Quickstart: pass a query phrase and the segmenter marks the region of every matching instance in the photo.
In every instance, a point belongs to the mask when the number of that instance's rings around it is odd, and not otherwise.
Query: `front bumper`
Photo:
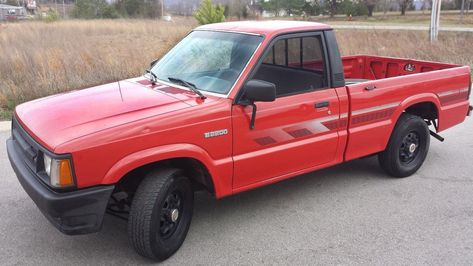
[[[46,217],[57,229],[66,234],[72,235],[92,233],[100,230],[102,225],[103,217],[105,213],[108,201],[114,188],[114,185],[96,187],[67,192],[56,192],[47,187],[26,164],[20,151],[16,148],[15,141],[10,138],[7,141],[7,151],[10,162],[23,188],[36,204],[41,211]]]

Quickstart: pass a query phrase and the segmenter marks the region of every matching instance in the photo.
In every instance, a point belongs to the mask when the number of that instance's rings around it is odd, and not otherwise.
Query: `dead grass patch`
[[[160,22],[151,20],[95,20],[88,21],[72,20],[53,23],[33,22],[0,25],[0,100],[1,116],[8,117],[10,112],[17,104],[39,97],[140,75],[151,60],[160,57],[196,25],[194,19],[180,19],[173,23]],[[441,33],[439,43],[429,44],[427,32],[391,31],[337,30],[342,55],[357,54],[369,54],[412,58],[469,65],[473,66],[473,57],[470,52],[473,41],[473,34],[463,33]]]

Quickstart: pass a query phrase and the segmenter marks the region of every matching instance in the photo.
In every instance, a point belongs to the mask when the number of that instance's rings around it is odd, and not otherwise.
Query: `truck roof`
[[[262,35],[273,35],[287,32],[304,31],[322,30],[327,29],[331,29],[330,25],[319,23],[314,22],[298,21],[268,20],[266,21],[245,21],[227,22],[211,24],[204,25],[197,28],[197,30],[206,30],[227,31],[238,32]]]

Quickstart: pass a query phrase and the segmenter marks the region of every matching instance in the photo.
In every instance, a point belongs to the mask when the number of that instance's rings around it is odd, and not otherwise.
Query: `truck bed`
[[[346,93],[349,98],[349,110],[347,110],[349,139],[346,149],[345,159],[348,160],[376,153],[385,149],[391,133],[399,116],[403,110],[409,111],[409,107],[418,104],[416,108],[434,114],[437,118],[435,130],[440,132],[457,124],[463,122],[468,111],[469,105],[468,97],[471,83],[469,66],[465,66],[408,59],[361,55],[342,57],[346,86]]]
[[[358,55],[354,56],[350,56],[342,57],[342,61],[344,69],[344,73],[347,83],[350,84],[364,82],[370,80],[375,80],[408,75],[446,69],[458,67],[462,65],[449,64],[426,61],[398,58],[376,56]]]

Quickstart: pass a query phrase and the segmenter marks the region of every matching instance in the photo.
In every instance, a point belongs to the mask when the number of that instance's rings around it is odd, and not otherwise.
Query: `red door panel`
[[[232,120],[233,124],[234,170],[233,187],[238,188],[318,165],[333,161],[337,150],[338,139],[339,102],[334,88],[316,91],[278,98],[273,102],[258,102],[255,127],[252,131],[249,127],[251,112],[251,107],[245,107],[237,105],[233,106]],[[315,104],[328,102],[328,107],[315,108]]]

